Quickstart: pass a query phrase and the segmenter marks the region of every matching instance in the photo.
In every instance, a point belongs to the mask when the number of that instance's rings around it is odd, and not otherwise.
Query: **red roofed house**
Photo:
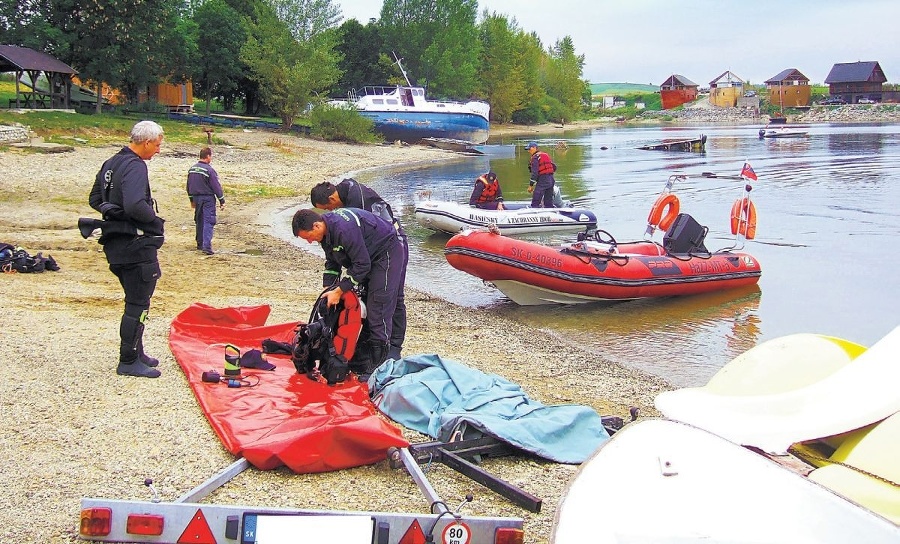
[[[681,75],[677,74],[672,74],[666,81],[661,84],[660,88],[661,100],[663,109],[671,109],[686,103],[691,102],[697,99],[699,86],[695,83]]]

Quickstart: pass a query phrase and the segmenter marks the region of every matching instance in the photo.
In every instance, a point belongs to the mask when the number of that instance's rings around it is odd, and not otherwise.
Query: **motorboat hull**
[[[358,112],[363,116],[370,119],[374,122],[375,131],[381,134],[386,141],[394,141],[398,140],[413,143],[417,143],[425,138],[436,138],[465,141],[475,144],[481,144],[487,141],[489,133],[489,121],[478,114],[411,111],[379,111],[365,110]]]
[[[418,224],[431,230],[453,234],[459,233],[463,229],[483,229],[495,224],[502,234],[508,235],[580,231],[596,228],[598,220],[593,212],[582,208],[532,208],[528,207],[504,210],[487,210],[448,201],[427,200],[417,203],[415,210],[415,217]]]
[[[761,274],[760,265],[754,257],[746,253],[727,251],[713,253],[670,255],[658,244],[648,241],[619,244],[611,249],[603,244],[580,242],[553,247],[484,232],[464,231],[450,238],[445,248],[445,256],[451,266],[493,284],[509,298],[520,305],[573,304],[601,301],[689,295],[742,287],[757,284]]]

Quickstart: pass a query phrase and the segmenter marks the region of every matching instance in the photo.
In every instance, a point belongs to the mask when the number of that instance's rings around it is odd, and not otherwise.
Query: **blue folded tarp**
[[[376,406],[394,421],[444,442],[459,438],[474,438],[472,432],[485,433],[535,455],[557,462],[575,464],[585,461],[609,436],[602,424],[601,417],[590,407],[575,405],[547,406],[529,399],[520,386],[496,375],[489,375],[433,354],[423,354],[385,362],[378,368],[369,381],[370,391]]]

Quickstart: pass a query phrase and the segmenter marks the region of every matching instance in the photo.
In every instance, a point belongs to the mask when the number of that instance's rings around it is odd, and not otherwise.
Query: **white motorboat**
[[[453,234],[465,229],[487,228],[494,224],[502,234],[507,235],[587,230],[597,228],[597,216],[588,209],[571,207],[549,208],[532,208],[526,203],[505,203],[508,209],[500,210],[479,209],[469,205],[450,201],[424,200],[417,203],[415,209],[415,218],[420,225],[431,230]]]
[[[808,131],[797,128],[785,127],[781,126],[776,128],[764,128],[759,130],[759,139],[778,138],[800,138],[808,136]]]
[[[352,106],[363,116],[373,120],[375,130],[388,141],[399,140],[416,144],[426,138],[445,140],[456,140],[473,144],[482,144],[488,139],[489,129],[490,107],[487,102],[475,100],[465,102],[429,100],[426,96],[425,89],[411,84],[399,60],[395,59],[406,80],[407,85],[385,86],[367,86],[351,91],[346,100],[331,101],[332,105],[340,107]]]

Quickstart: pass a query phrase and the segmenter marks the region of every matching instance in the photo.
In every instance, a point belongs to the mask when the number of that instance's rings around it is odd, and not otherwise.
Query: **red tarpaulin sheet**
[[[352,378],[336,386],[313,381],[297,372],[288,356],[267,355],[268,360],[277,367],[271,371],[242,368],[242,373],[248,383],[260,382],[256,387],[229,388],[225,383],[204,383],[200,377],[204,371],[213,370],[224,374],[224,344],[231,343],[245,353],[251,349],[260,349],[264,339],[290,343],[297,323],[265,325],[270,306],[217,308],[195,303],[180,313],[171,324],[169,342],[172,353],[184,372],[203,412],[227,449],[263,471],[284,465],[298,473],[316,473],[370,464],[384,460],[390,446],[404,447],[408,445],[400,430],[379,414],[369,398],[367,386]]]

